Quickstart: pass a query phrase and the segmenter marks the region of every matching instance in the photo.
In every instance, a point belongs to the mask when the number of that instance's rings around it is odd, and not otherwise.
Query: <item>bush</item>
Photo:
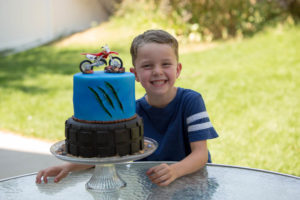
[[[226,39],[232,37],[240,37],[252,35],[267,25],[289,20],[290,23],[294,23],[298,18],[299,13],[294,11],[299,5],[299,0],[143,0],[139,1],[127,0],[123,0],[119,6],[117,16],[126,19],[139,26],[161,27],[169,30],[178,36],[182,36],[192,41],[210,41],[216,39]]]

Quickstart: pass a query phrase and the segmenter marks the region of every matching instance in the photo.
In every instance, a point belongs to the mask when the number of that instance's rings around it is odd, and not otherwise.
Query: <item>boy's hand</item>
[[[48,183],[47,177],[50,176],[55,176],[54,181],[55,183],[59,182],[62,178],[66,177],[69,173],[70,172],[68,168],[62,165],[60,166],[56,166],[47,168],[43,170],[39,171],[36,177],[36,183],[40,184],[42,181],[42,176],[45,183]]]
[[[154,183],[160,186],[167,186],[177,178],[177,175],[172,165],[168,165],[164,163],[165,164],[163,164],[150,168],[146,173],[150,180]]]

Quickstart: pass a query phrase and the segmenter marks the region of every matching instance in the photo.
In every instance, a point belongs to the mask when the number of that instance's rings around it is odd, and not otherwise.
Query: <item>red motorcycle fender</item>
[[[81,53],[81,55],[86,55],[88,54],[96,56],[98,55],[95,53]]]
[[[110,51],[109,54],[114,54],[118,55],[118,53],[113,51]]]

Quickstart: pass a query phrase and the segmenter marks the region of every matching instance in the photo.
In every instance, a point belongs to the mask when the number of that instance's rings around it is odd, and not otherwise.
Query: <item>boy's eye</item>
[[[150,68],[152,66],[148,64],[141,66],[144,68]]]
[[[166,67],[171,66],[171,63],[163,63],[163,66]]]

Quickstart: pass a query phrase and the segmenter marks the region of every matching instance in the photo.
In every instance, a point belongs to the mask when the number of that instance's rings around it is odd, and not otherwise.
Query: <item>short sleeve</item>
[[[188,90],[186,95],[184,95],[184,119],[185,129],[188,135],[189,142],[193,142],[203,140],[212,139],[218,137],[218,135],[209,118],[208,113],[206,109],[204,101],[201,95],[198,93],[194,91],[190,90]]]

